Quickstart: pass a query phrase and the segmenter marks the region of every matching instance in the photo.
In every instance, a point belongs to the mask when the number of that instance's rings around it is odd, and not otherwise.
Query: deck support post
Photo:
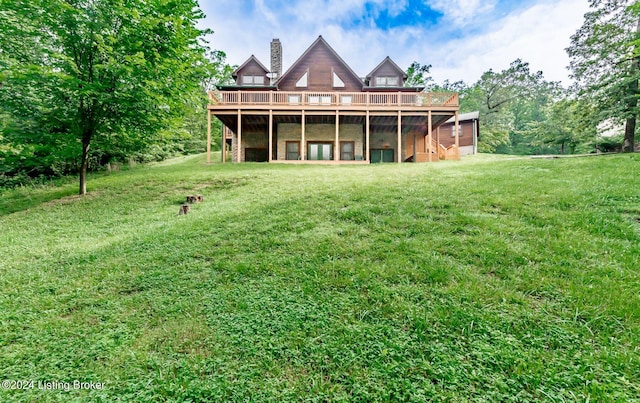
[[[428,131],[428,160],[429,162],[433,162],[432,155],[433,150],[432,149],[433,142],[432,141],[432,113],[430,109],[428,112],[427,133]]]
[[[401,132],[402,128],[401,119],[401,111],[398,111],[397,130],[397,162],[400,163],[402,162],[401,139]]]
[[[207,149],[206,147],[207,156],[206,158],[207,164],[211,164],[211,112],[207,107]]]
[[[365,160],[368,164],[370,161],[370,113],[368,109],[366,112],[366,117],[365,138]]]
[[[460,159],[459,142],[459,115],[458,111],[455,111],[455,142],[457,158],[455,159]]]
[[[305,112],[303,109],[301,112],[301,137],[300,154],[301,160],[305,160],[306,151],[305,136]]]
[[[272,162],[273,150],[273,110],[269,109],[269,118],[268,139],[268,162]]]
[[[441,145],[440,138],[440,126],[438,126],[436,130],[436,143],[438,144],[437,153],[439,159],[440,157],[440,152],[441,148],[440,143]]]
[[[241,139],[242,135],[242,121],[241,117],[242,117],[241,113],[242,113],[240,109],[238,109],[237,134],[237,140],[236,161],[237,163],[241,162],[242,152],[242,143]]]
[[[221,159],[222,163],[226,163],[226,136],[227,130],[228,130],[224,124],[222,124],[221,127],[221,139],[222,137],[221,144]]]
[[[340,158],[340,154],[339,133],[339,112],[337,109],[335,119],[336,119],[335,126],[335,146],[334,157],[334,161],[338,161]]]

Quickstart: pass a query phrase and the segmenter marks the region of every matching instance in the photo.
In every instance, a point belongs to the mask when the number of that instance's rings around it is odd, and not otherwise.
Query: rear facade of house
[[[235,162],[326,163],[361,164],[375,162],[424,162],[442,159],[456,159],[460,157],[459,128],[463,127],[458,115],[458,96],[454,93],[426,93],[419,87],[404,87],[407,75],[388,56],[364,78],[359,77],[330,46],[321,35],[283,75],[282,70],[282,45],[276,38],[271,43],[271,69],[267,68],[253,55],[233,73],[234,85],[220,86],[209,94],[209,122],[213,115],[223,123],[222,137],[225,150],[222,154],[223,161],[229,159]],[[439,128],[452,122],[445,140]],[[209,123],[208,158],[210,162],[211,128]]]

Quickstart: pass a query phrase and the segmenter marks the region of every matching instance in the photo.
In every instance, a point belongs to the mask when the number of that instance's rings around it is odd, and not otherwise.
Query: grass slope
[[[629,401],[640,397],[640,178],[639,154],[576,159],[492,161],[471,158],[461,162],[333,167],[253,164],[204,166],[202,156],[90,178],[88,197],[74,198],[75,186],[5,191],[0,202],[0,379],[36,381],[25,390],[0,389],[0,401],[378,401],[471,400],[510,401],[556,400]],[[42,390],[37,382],[70,382],[105,382],[103,390]],[[206,199],[185,216],[176,215],[185,194],[203,193]]]

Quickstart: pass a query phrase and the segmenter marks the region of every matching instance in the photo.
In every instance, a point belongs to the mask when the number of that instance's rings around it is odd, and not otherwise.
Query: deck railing
[[[420,106],[428,107],[437,106],[445,106],[458,107],[458,93],[415,93],[393,92],[296,92],[274,91],[211,91],[209,95],[210,103],[214,105],[248,105],[293,106],[303,105],[316,106]]]

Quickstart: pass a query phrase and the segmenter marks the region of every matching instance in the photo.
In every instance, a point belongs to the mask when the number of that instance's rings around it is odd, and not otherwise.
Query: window
[[[451,136],[452,138],[455,137],[455,125],[454,123],[451,127]],[[460,137],[462,137],[463,132],[462,129],[462,124],[459,124],[458,127],[459,132],[458,135]]]
[[[301,102],[301,96],[299,95],[289,95],[288,98],[288,103],[292,105],[299,105]]]
[[[351,105],[353,97],[349,95],[349,96],[342,95],[340,98],[340,103],[343,105]]]
[[[287,141],[286,144],[286,160],[296,160],[300,159],[300,142],[296,141]]]
[[[333,73],[333,87],[336,88],[341,88],[345,87],[345,85],[344,83],[334,71]]]
[[[333,143],[316,143],[308,142],[308,160],[333,160]]]
[[[308,97],[308,101],[310,105],[330,105],[331,103],[331,96],[329,95],[309,95]]]
[[[399,81],[397,76],[380,76],[375,78],[375,86],[378,87],[397,87]]]
[[[340,149],[341,155],[340,159],[343,160],[354,160],[354,150],[355,146],[354,142],[350,141],[343,141],[345,142],[340,142]]]
[[[242,76],[242,85],[264,85],[265,79],[264,81],[264,76],[254,75],[246,75]]]
[[[308,85],[308,71],[302,75],[302,76],[296,83],[296,87],[306,88]]]

